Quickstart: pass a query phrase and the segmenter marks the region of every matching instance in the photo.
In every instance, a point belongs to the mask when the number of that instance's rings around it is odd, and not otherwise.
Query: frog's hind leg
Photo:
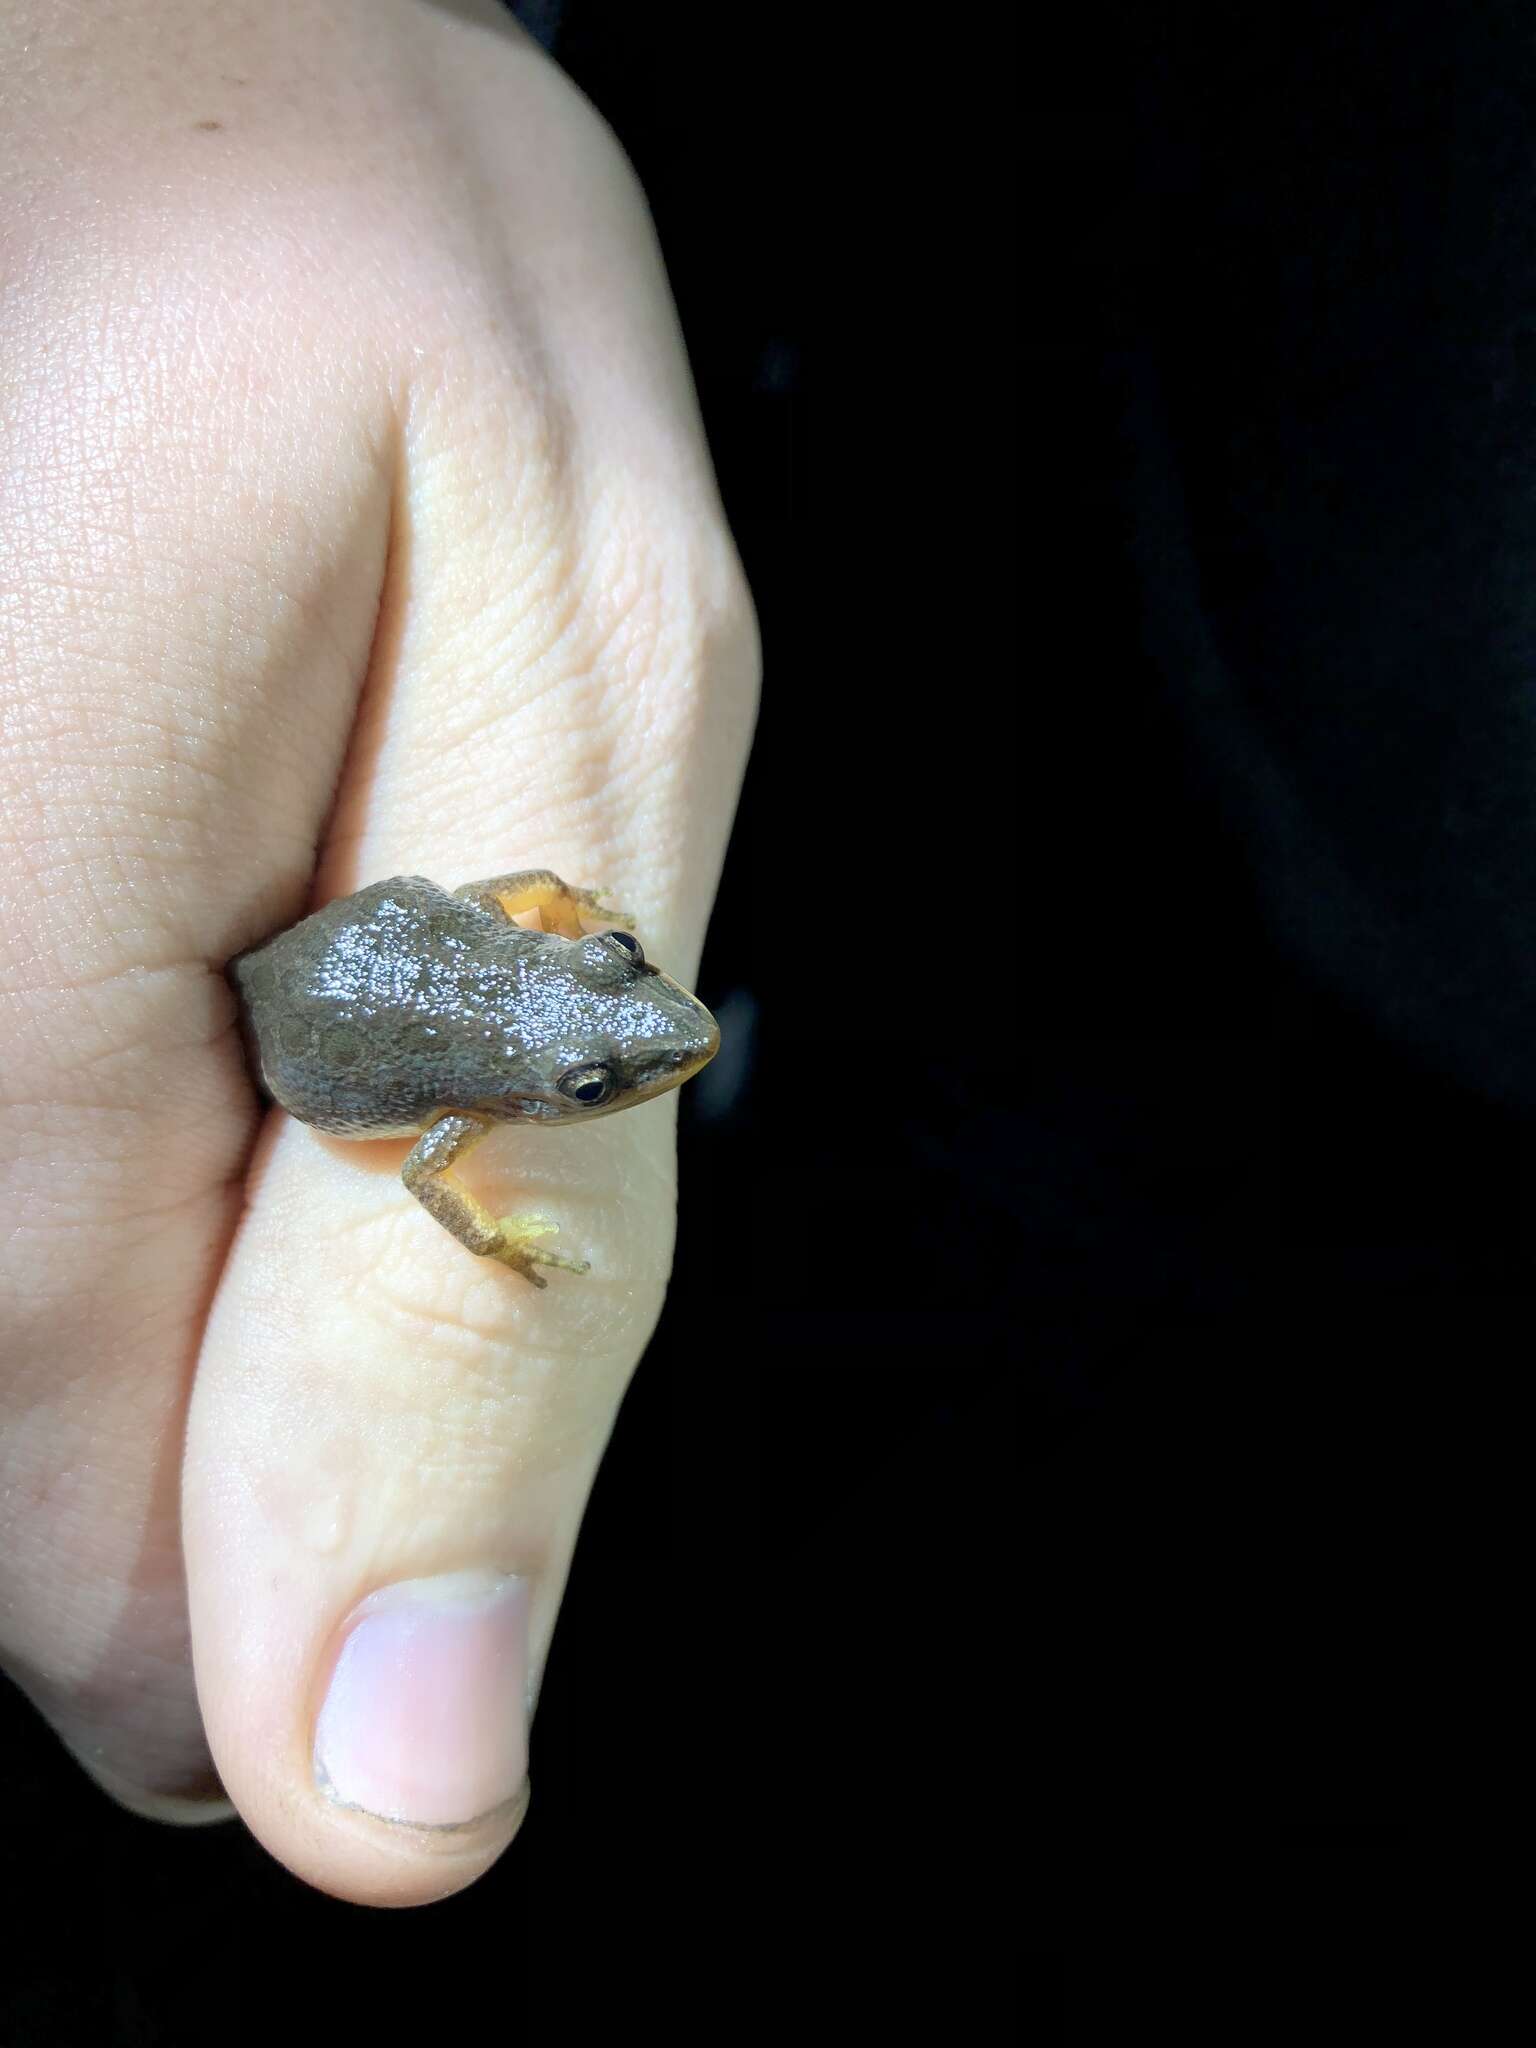
[[[566,937],[579,939],[586,936],[577,914],[583,910],[592,918],[612,925],[629,926],[633,921],[629,914],[607,908],[600,901],[606,890],[573,888],[550,870],[529,870],[467,884],[453,891],[453,895],[511,919],[522,913],[537,909],[545,928]]]
[[[517,1271],[539,1288],[548,1284],[533,1268],[538,1263],[581,1274],[590,1270],[588,1262],[571,1259],[546,1249],[536,1241],[555,1232],[559,1226],[539,1214],[496,1219],[450,1172],[450,1168],[494,1128],[489,1118],[454,1111],[440,1118],[419,1139],[402,1166],[402,1181],[433,1217],[475,1255],[493,1257]]]

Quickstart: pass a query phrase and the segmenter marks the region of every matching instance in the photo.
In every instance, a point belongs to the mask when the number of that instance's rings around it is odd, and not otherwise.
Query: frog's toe
[[[606,886],[573,892],[580,910],[609,924],[631,929],[636,921],[633,913],[608,907],[601,899],[610,893]]]
[[[558,1233],[559,1225],[554,1219],[539,1213],[526,1213],[500,1219],[499,1227],[509,1240],[517,1241],[534,1240]]]
[[[544,1278],[533,1270],[536,1265],[545,1265],[580,1274],[590,1271],[590,1262],[568,1257],[547,1248],[537,1241],[558,1233],[558,1224],[545,1216],[535,1214],[502,1218],[499,1225],[503,1241],[494,1255],[540,1288],[547,1284]]]
[[[538,1245],[523,1247],[526,1258],[533,1262],[561,1269],[578,1275],[588,1273],[591,1269],[589,1261],[570,1257],[547,1249]]]

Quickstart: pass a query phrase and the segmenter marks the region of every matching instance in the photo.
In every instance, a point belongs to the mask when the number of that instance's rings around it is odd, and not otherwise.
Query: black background
[[[521,11],[618,131],[650,194],[766,649],[763,717],[700,985],[744,1053],[685,1090],[682,1237],[669,1308],[622,1413],[587,1519],[540,1703],[530,1821],[501,1865],[464,1896],[403,1916],[340,1905],[298,1885],[236,1826],[184,1835],[117,1814],[12,1701],[2,1728],[17,1784],[5,1861],[29,1890],[0,2039],[161,2042],[315,1973],[303,2010],[491,2017],[730,2039],[783,2010],[804,2026],[989,2041],[1022,2021],[1052,2039],[1063,2001],[1086,2039],[1123,1973],[1083,1944],[1111,1872],[1143,1928],[1194,1847],[1207,1881],[1254,1855],[1352,1916],[1405,1842],[1504,1799],[1495,1651],[1512,1627],[1513,1392],[1528,1330],[1526,1151],[1536,1088],[1536,669],[1536,194],[1526,161],[1533,58],[1521,8],[1080,9],[1070,47],[998,8],[906,21],[871,9],[651,8],[573,0]],[[65,1925],[75,1964],[64,1978],[29,1938]]]

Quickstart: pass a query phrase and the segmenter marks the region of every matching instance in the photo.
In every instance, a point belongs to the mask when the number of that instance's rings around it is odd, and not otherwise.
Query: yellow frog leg
[[[613,925],[628,926],[634,922],[628,913],[612,910],[600,903],[605,890],[573,888],[550,870],[530,870],[463,885],[452,892],[456,898],[468,900],[511,919],[524,912],[538,910],[545,928],[572,939],[586,936],[577,914],[584,909],[591,918]]]
[[[589,1263],[565,1257],[544,1248],[537,1240],[557,1232],[558,1224],[539,1214],[496,1218],[450,1173],[450,1169],[494,1128],[491,1120],[469,1113],[449,1112],[432,1125],[417,1142],[402,1166],[402,1181],[428,1212],[472,1253],[498,1259],[542,1289],[547,1283],[533,1268],[538,1263],[581,1274],[590,1270]]]

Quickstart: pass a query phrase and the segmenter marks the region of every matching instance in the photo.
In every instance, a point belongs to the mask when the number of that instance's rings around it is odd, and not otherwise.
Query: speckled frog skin
[[[342,898],[230,963],[254,1067],[271,1098],[303,1122],[340,1137],[418,1137],[401,1173],[408,1188],[471,1252],[499,1259],[542,1287],[536,1264],[586,1272],[585,1262],[559,1256],[539,1242],[556,1228],[544,1217],[493,1218],[448,1170],[500,1121],[565,1123],[611,1113],[675,1087],[710,1060],[720,1043],[714,1018],[694,996],[649,964],[628,930],[589,933],[581,917],[626,926],[626,916],[603,908],[594,891],[571,888],[550,871],[536,869],[447,891],[422,877],[395,877]],[[512,920],[536,909],[546,929],[530,930]]]

